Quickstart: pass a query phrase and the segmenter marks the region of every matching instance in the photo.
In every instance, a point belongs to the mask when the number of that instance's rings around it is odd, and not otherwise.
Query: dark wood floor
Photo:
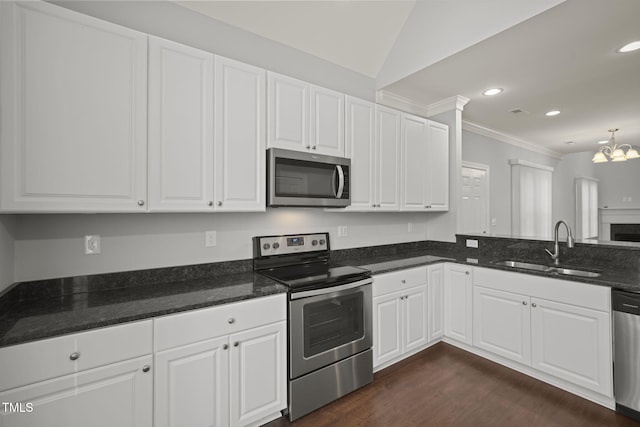
[[[293,426],[298,427],[407,426],[516,426],[539,427],[640,426],[640,423],[593,403],[445,343],[439,343],[414,356],[377,373],[373,383],[346,396],[292,423],[282,418],[265,425],[269,427]]]

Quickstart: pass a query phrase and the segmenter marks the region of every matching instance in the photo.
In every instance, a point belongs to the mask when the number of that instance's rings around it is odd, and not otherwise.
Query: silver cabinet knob
[[[312,149],[315,150],[318,148],[315,146],[313,146]]]
[[[222,206],[223,202],[222,201],[218,201],[217,204],[217,206]]]
[[[233,318],[229,318],[228,321],[229,324],[233,324],[235,323],[235,319]]]
[[[149,365],[145,365],[142,369],[142,371],[146,373],[150,371],[150,367]]]
[[[535,308],[536,307],[537,307],[536,303],[532,303],[531,306]]]
[[[80,353],[78,352],[74,352],[70,354],[69,358],[71,361],[75,361],[80,358]]]
[[[234,347],[238,347],[239,346],[239,342],[234,342],[233,346],[234,344]]]
[[[522,301],[522,303],[525,307],[527,304],[527,302],[526,301]]]
[[[466,276],[467,275],[470,275],[470,272],[469,271],[465,271]]]
[[[309,149],[312,147],[309,145],[307,145],[306,148]]]
[[[227,350],[229,348],[228,344],[224,344],[222,348],[224,349],[222,350]]]
[[[405,278],[404,280],[403,278],[401,281],[402,284],[405,284],[406,282]]]
[[[213,201],[209,201],[208,204],[208,206],[213,206],[214,202],[213,204]]]
[[[145,203],[144,200],[138,200],[138,203],[137,201],[138,206],[144,206]]]

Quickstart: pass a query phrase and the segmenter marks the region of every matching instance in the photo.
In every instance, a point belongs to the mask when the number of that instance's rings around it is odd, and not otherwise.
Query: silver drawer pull
[[[238,347],[239,346],[239,342],[234,342],[233,346],[234,344],[234,347]]]
[[[235,323],[235,319],[233,318],[229,318],[228,321],[229,324],[233,324]]]
[[[145,365],[142,369],[142,371],[146,373],[150,371],[150,367],[149,365]]]
[[[73,361],[77,360],[80,357],[80,353],[78,352],[73,352],[69,357],[70,360]]]
[[[222,348],[224,349],[222,350],[227,350],[229,348],[228,344],[224,344]]]
[[[532,303],[531,306],[535,308],[536,306],[537,308],[537,304],[536,303]]]
[[[522,301],[522,303],[525,307],[527,304],[527,302],[526,301]]]
[[[625,303],[621,304],[625,307],[636,309],[640,308],[636,305],[629,304]]]

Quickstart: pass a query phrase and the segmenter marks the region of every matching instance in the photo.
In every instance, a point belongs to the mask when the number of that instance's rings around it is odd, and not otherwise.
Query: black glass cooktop
[[[352,282],[370,277],[371,273],[368,269],[343,265],[324,261],[322,262],[311,262],[307,263],[261,270],[260,273],[288,286],[293,290],[297,290],[313,288],[328,287],[347,282]]]

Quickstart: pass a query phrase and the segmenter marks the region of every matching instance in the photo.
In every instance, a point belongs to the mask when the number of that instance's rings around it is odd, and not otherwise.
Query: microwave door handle
[[[336,165],[336,169],[338,176],[338,187],[336,195],[337,200],[338,199],[342,198],[344,187],[345,180],[344,179],[344,173],[343,169],[341,165]]]

